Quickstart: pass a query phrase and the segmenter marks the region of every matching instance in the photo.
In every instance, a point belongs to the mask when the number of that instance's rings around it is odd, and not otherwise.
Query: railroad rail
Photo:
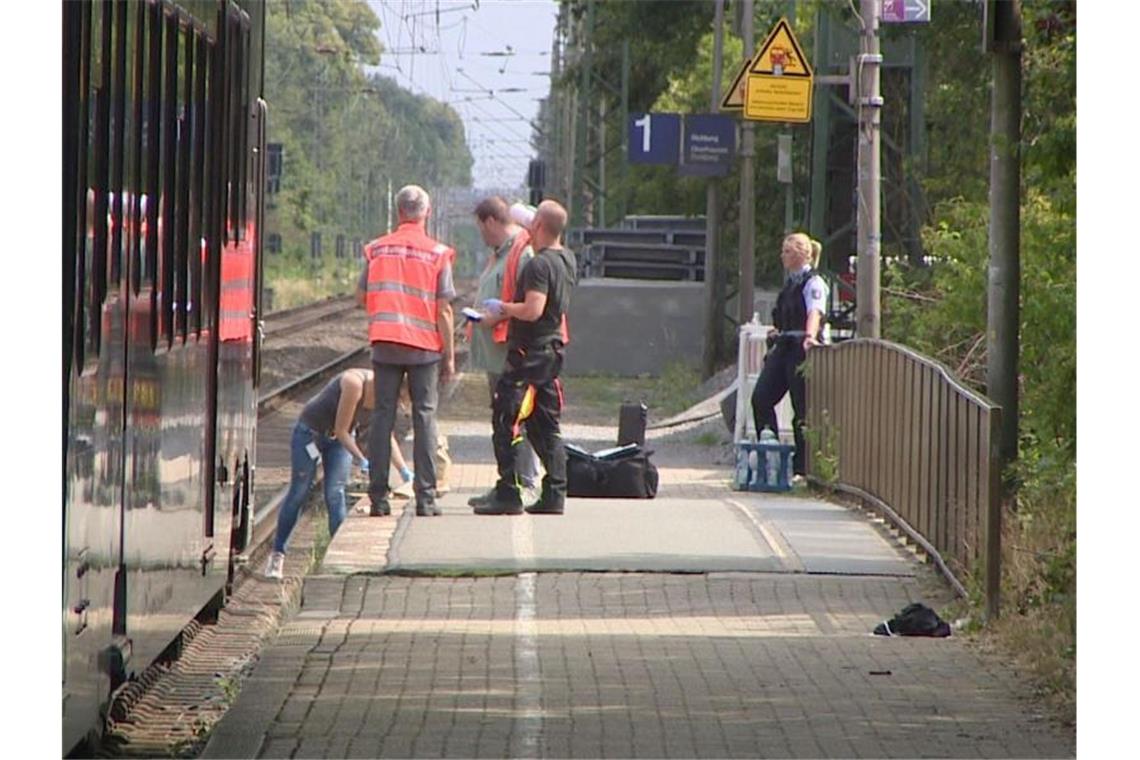
[[[269,313],[265,320],[265,337],[280,335],[350,314],[358,308],[355,297],[350,295],[342,295],[303,305]]]

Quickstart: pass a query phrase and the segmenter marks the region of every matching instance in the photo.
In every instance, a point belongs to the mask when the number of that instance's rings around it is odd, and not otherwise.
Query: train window
[[[75,208],[75,233],[65,243],[71,247],[74,260],[74,275],[66,284],[73,294],[74,301],[67,316],[72,322],[74,359],[78,371],[82,372],[87,354],[86,304],[87,300],[86,287],[90,280],[89,226],[91,222],[91,213],[87,203],[90,196],[88,175],[89,159],[88,145],[90,132],[91,108],[90,90],[92,5],[85,3],[78,7],[78,36],[76,70],[75,68],[77,92],[73,93],[71,99],[76,109],[75,177],[72,195]]]
[[[221,147],[218,132],[220,110],[217,100],[217,49],[215,45],[203,42],[201,46],[204,54],[202,58],[204,78],[203,112],[202,116],[204,145],[202,165],[205,179],[202,186],[202,209],[203,225],[201,237],[206,247],[202,254],[203,265],[201,326],[203,330],[213,331],[217,288],[217,253],[219,240],[218,225],[218,170]]]
[[[133,91],[131,120],[132,124],[130,151],[130,173],[132,233],[129,253],[131,264],[129,269],[131,279],[130,286],[132,295],[138,295],[142,278],[144,244],[143,203],[146,176],[143,159],[144,153],[144,108],[146,77],[147,23],[145,3],[138,3],[134,8],[134,32],[132,38]]]
[[[161,137],[161,184],[159,208],[161,232],[160,237],[160,300],[161,304],[160,335],[168,347],[173,344],[174,330],[175,288],[175,210],[177,129],[176,101],[178,50],[178,21],[174,13],[167,13],[163,19],[164,33]]]
[[[152,349],[156,346],[159,330],[158,256],[159,248],[159,217],[161,149],[161,110],[163,15],[162,7],[156,3],[147,7],[147,66],[144,101],[143,162],[145,203],[143,207],[145,233],[143,237],[144,252],[141,258],[143,269],[139,279],[150,290],[151,308],[150,336]]]
[[[249,20],[243,16],[239,28],[240,39],[239,48],[241,54],[238,67],[239,108],[239,144],[241,151],[238,160],[239,217],[241,230],[244,235],[249,218],[248,193],[250,169],[253,158],[250,145],[251,107],[250,103],[248,66],[250,41]],[[252,247],[254,241],[248,241]]]
[[[202,240],[204,232],[204,203],[205,123],[206,45],[199,34],[192,35],[191,42],[194,46],[194,79],[190,110],[191,117],[192,153],[191,163],[192,171],[189,209],[191,214],[189,232],[190,294],[190,331],[197,336],[202,326],[203,269]]]
[[[63,437],[65,452],[67,443],[66,411],[69,404],[69,378],[74,356],[74,316],[77,250],[78,190],[78,155],[77,131],[74,127],[78,122],[81,98],[76,90],[80,80],[81,62],[82,8],[77,4],[65,4],[63,8],[64,34],[63,57],[64,86],[63,95],[64,126],[63,133],[63,172],[64,180],[62,196],[63,206],[63,292],[62,325],[64,376],[64,422]]]
[[[193,62],[192,37],[187,27],[179,25],[176,54],[177,58],[175,90],[171,93],[176,112],[176,158],[174,203],[175,209],[174,253],[175,291],[173,301],[174,309],[175,335],[184,342],[187,336],[189,259],[188,252],[189,201],[190,179],[190,121],[188,112],[192,85],[192,70]]]
[[[116,291],[121,280],[123,261],[124,234],[129,224],[124,193],[124,163],[127,126],[125,121],[127,93],[127,47],[130,15],[128,6],[116,3],[113,22],[112,71],[110,94],[111,104],[109,146],[109,196],[110,208],[108,264],[108,286],[112,292]]]
[[[228,227],[234,241],[244,235],[244,193],[245,166],[249,156],[247,139],[249,117],[245,79],[242,75],[248,38],[248,24],[243,24],[238,9],[231,7],[227,33],[227,49],[232,57],[227,72],[229,76],[229,95],[228,100],[229,114],[228,133],[234,137],[230,141],[229,164],[227,174],[228,200]]]
[[[106,2],[92,12],[89,79],[92,122],[89,127],[87,194],[87,225],[88,230],[84,260],[85,301],[84,318],[84,355],[86,361],[97,360],[100,347],[102,321],[101,316],[106,290],[108,226],[108,132],[111,68],[113,4]]]

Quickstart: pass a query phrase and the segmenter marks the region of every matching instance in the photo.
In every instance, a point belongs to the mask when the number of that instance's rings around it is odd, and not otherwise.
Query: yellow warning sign
[[[811,118],[813,72],[786,19],[781,18],[774,27],[751,62],[745,80],[743,115],[746,119],[782,122],[808,122]]]
[[[754,57],[749,70],[751,74],[766,74],[780,76],[803,77],[811,78],[813,74],[811,67],[794,35],[786,18],[781,18],[773,28],[761,46],[758,54]]]
[[[753,59],[746,59],[741,66],[740,69],[732,81],[732,85],[724,95],[720,104],[720,110],[733,110],[738,111],[742,110],[745,102],[746,78],[749,70],[753,62]]]
[[[812,79],[764,75],[750,75],[747,80],[744,113],[746,118],[754,120],[785,122],[807,122],[811,121]]]

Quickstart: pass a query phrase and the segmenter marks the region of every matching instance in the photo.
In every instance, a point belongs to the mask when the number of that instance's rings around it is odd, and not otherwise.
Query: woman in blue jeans
[[[305,405],[293,429],[291,443],[291,479],[289,489],[279,511],[275,542],[265,570],[266,578],[282,578],[285,548],[298,519],[301,507],[315,478],[319,461],[323,466],[324,477],[323,484],[330,536],[335,534],[346,515],[345,487],[353,459],[367,472],[368,462],[355,441],[354,433],[358,420],[366,420],[374,406],[374,390],[373,371],[364,369],[349,369],[334,378]]]

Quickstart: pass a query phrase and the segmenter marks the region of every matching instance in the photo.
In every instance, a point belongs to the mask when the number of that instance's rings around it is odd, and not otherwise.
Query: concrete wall
[[[703,283],[599,278],[582,280],[573,293],[569,317],[571,344],[567,351],[564,373],[572,375],[599,373],[623,376],[660,375],[669,364],[684,362],[698,366],[701,359],[704,332]],[[776,294],[757,290],[756,302],[762,321],[766,321]]]

